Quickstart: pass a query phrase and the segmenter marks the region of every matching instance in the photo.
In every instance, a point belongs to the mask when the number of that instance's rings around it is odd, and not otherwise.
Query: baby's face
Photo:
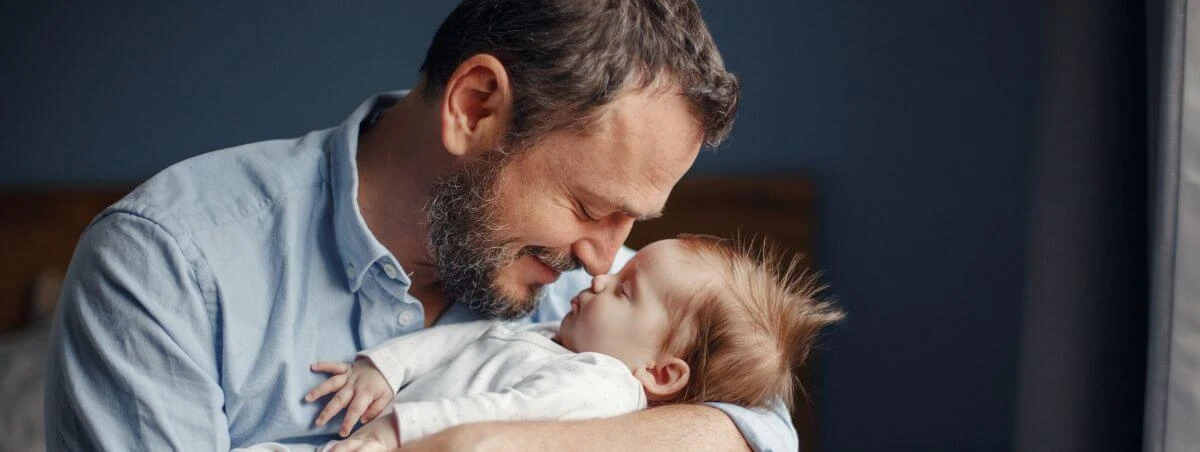
[[[581,292],[571,301],[572,309],[561,322],[559,337],[565,347],[577,352],[599,352],[618,358],[632,369],[657,359],[669,330],[668,304],[693,292],[709,273],[698,268],[683,254],[690,252],[676,239],[655,242],[645,247],[616,274],[594,276],[592,287]]]

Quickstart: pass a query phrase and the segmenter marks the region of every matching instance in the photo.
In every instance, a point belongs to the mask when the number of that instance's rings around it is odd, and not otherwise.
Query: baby
[[[345,437],[360,419],[365,424],[392,407],[391,412],[333,450],[367,446],[391,449],[455,425],[490,420],[581,419],[614,416],[663,403],[725,402],[760,408],[778,397],[791,405],[795,369],[803,363],[820,329],[844,317],[831,303],[815,301],[813,279],[796,272],[795,260],[785,267],[775,252],[751,252],[729,241],[708,236],[686,235],[648,244],[616,274],[595,276],[591,287],[571,300],[571,310],[558,325],[547,323],[524,325],[484,321],[433,328],[392,340],[360,354],[354,363],[314,362],[312,370],[335,374],[306,394],[306,402],[337,392],[316,418],[321,426],[346,408],[340,434]]]

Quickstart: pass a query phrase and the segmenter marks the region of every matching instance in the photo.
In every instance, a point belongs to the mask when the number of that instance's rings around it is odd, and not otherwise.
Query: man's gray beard
[[[580,263],[569,254],[539,246],[521,246],[513,240],[505,238],[505,229],[494,207],[501,170],[511,161],[510,155],[501,150],[495,150],[476,161],[469,162],[438,179],[435,183],[429,209],[428,237],[433,260],[442,280],[442,288],[449,300],[461,303],[488,318],[514,319],[527,315],[536,308],[543,287],[539,287],[521,299],[505,293],[496,282],[500,270],[512,264],[521,256],[532,255],[558,271],[568,271],[579,267]]]

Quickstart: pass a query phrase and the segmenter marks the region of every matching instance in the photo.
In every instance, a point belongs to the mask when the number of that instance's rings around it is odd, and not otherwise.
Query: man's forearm
[[[715,408],[701,405],[668,405],[610,418],[579,421],[498,422],[463,425],[410,445],[415,450],[456,449],[455,445],[472,444],[474,450],[658,450],[671,451],[717,450],[750,451],[749,447],[739,431],[727,415]]]

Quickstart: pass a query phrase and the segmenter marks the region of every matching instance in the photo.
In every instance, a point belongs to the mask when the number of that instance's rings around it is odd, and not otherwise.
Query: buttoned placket
[[[415,298],[408,294],[409,285],[406,275],[402,275],[399,267],[385,258],[375,263],[363,278],[363,285],[358,294],[361,311],[360,316],[360,334],[364,348],[371,348],[389,339],[422,329],[424,322],[423,308]]]

